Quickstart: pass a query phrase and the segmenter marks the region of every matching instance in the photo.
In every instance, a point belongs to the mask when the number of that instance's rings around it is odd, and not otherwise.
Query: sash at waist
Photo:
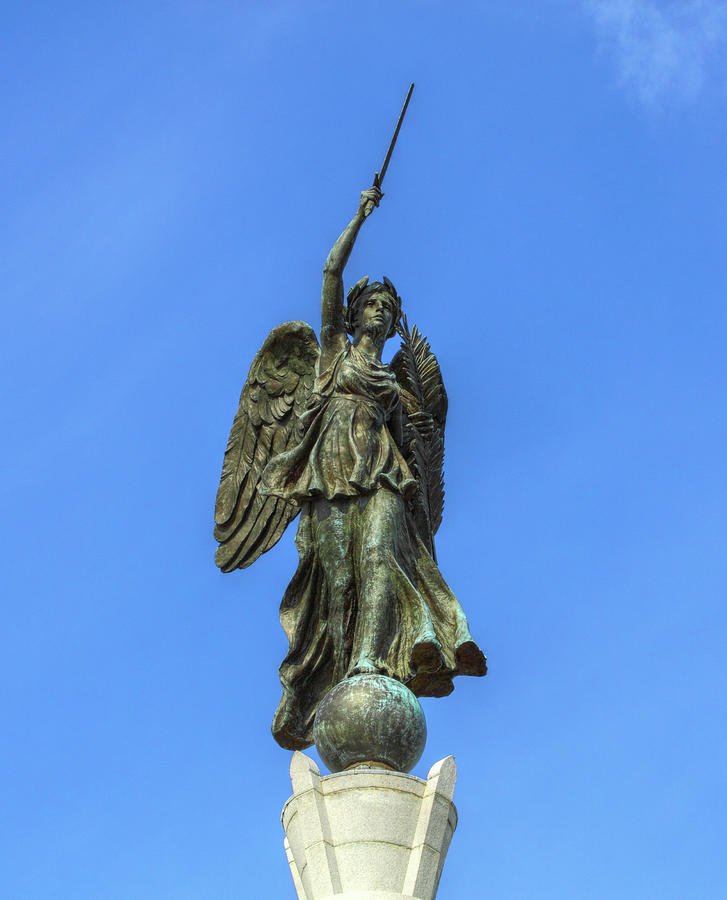
[[[340,398],[356,402],[365,402],[378,407],[381,408],[379,404],[372,399],[360,394],[355,394],[339,392],[335,392],[331,394],[330,399]]]
[[[363,404],[374,414],[383,421],[385,417],[385,411],[383,407],[380,403],[373,399],[360,394],[355,394],[340,392],[335,392],[329,397],[329,402],[339,398],[359,405]]]

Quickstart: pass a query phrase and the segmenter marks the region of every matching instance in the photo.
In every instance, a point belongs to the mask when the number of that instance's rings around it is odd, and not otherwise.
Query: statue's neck
[[[383,347],[375,342],[368,334],[363,334],[354,342],[354,346],[363,353],[378,362],[381,362],[381,355]]]

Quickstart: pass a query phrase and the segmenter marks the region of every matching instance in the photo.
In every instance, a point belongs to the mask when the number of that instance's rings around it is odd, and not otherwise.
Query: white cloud
[[[615,56],[621,83],[648,105],[656,105],[669,101],[687,102],[696,99],[719,64],[723,65],[727,56],[727,0],[675,0],[659,3],[649,0],[585,0],[585,8],[592,18],[603,43]]]

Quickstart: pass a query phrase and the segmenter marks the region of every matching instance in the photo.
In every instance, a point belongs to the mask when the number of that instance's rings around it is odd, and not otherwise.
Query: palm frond
[[[447,397],[438,362],[427,340],[415,326],[410,330],[405,316],[403,316],[398,330],[402,340],[401,348],[392,361],[391,366],[402,388],[402,399],[406,415],[406,442],[409,453],[409,462],[418,483],[419,489],[413,512],[415,521],[423,541],[435,559],[434,535],[441,524],[444,502],[443,464],[444,452],[444,433],[447,409]]]

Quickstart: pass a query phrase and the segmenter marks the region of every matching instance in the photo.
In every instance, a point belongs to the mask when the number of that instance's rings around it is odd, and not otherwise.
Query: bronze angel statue
[[[289,651],[279,669],[283,695],[273,720],[273,737],[286,749],[304,749],[312,744],[312,724],[319,702],[334,685],[355,674],[380,673],[399,680],[419,696],[444,696],[452,691],[454,675],[485,675],[486,659],[472,637],[462,608],[438,569],[433,538],[442,518],[443,496],[442,466],[447,399],[438,363],[425,338],[401,316],[401,301],[391,281],[371,282],[365,277],[351,288],[344,307],[343,272],[362,224],[383,197],[378,185],[363,192],[356,214],[335,243],[324,265],[320,346],[312,328],[300,320],[277,326],[269,335],[252,363],[227,445],[215,510],[216,564],[225,572],[247,567],[278,541],[288,524],[300,513],[296,542],[300,562],[281,602],[280,619],[289,640]],[[383,344],[398,332],[403,344],[389,366],[381,362]]]

